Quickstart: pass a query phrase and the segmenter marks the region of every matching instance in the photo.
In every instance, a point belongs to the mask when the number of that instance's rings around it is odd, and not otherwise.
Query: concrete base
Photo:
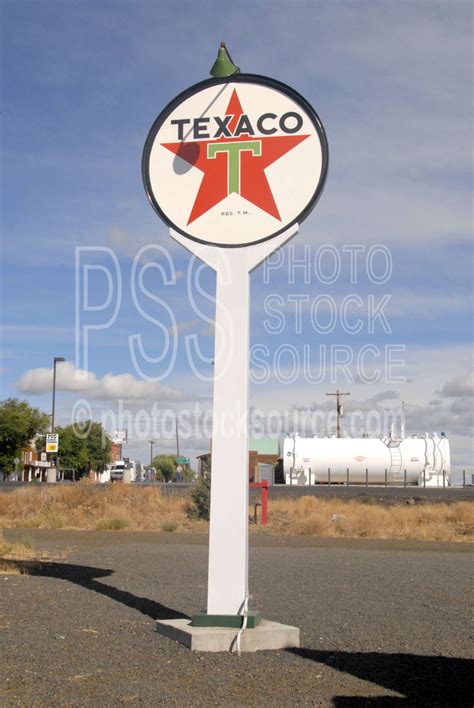
[[[171,620],[159,620],[156,624],[156,631],[173,640],[180,642],[193,651],[220,652],[237,651],[236,640],[238,630],[234,629],[214,627],[193,627],[188,619],[173,619]],[[280,649],[300,646],[300,632],[299,628],[270,621],[262,620],[258,626],[252,629],[247,629],[242,632],[240,643],[240,652],[254,652],[260,650]]]

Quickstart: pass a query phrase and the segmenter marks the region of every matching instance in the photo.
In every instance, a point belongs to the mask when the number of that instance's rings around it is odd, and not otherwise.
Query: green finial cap
[[[210,71],[210,75],[213,77],[218,78],[229,76],[240,72],[239,67],[234,64],[227,50],[224,42],[221,42],[217,58]]]

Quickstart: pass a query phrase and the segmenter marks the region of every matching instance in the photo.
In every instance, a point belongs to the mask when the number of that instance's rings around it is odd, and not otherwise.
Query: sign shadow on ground
[[[403,698],[390,697],[334,696],[332,705],[336,708],[344,708],[351,705],[377,705],[390,705],[409,700],[421,705],[442,705],[471,706],[474,693],[473,677],[474,662],[468,659],[452,657],[430,656],[396,653],[392,654],[373,652],[351,652],[315,650],[308,648],[293,648],[285,650],[306,659],[325,665],[402,694]]]
[[[79,565],[53,562],[31,561],[5,561],[12,568],[32,575],[55,578],[68,581],[86,589],[101,594],[140,612],[154,620],[177,619],[190,619],[187,615],[148,598],[138,596],[126,591],[98,581],[97,578],[110,577],[114,572],[113,570]]]

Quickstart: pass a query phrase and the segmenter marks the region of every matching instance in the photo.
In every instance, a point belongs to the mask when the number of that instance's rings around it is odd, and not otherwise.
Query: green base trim
[[[200,612],[193,615],[191,623],[191,626],[198,627],[219,627],[240,629],[242,626],[244,615],[210,615],[205,612]],[[261,621],[261,613],[257,610],[249,610],[247,614],[247,623],[246,627],[251,629],[257,627]]]

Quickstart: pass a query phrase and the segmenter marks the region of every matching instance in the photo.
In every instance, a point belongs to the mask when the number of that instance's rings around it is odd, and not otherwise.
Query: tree
[[[60,459],[60,464],[62,468],[74,469],[79,473],[88,471],[88,455],[86,438],[78,435],[75,426],[71,425],[64,427],[57,427],[56,430],[59,436],[59,448],[58,455]]]
[[[184,466],[183,468],[182,477],[182,481],[185,482],[192,482],[196,479],[197,475],[196,471],[192,469],[192,468],[188,466]]]
[[[153,459],[153,466],[156,470],[157,478],[166,481],[164,482],[172,481],[176,481],[176,472],[178,464],[175,456],[162,454],[157,456]],[[197,474],[190,468],[186,466],[182,466],[181,481],[190,482],[194,480]]]
[[[91,469],[98,472],[102,471],[111,460],[111,453],[112,445],[101,424],[93,421],[86,421],[79,425],[70,425],[63,428],[59,427],[55,429],[59,436],[59,455],[62,467],[75,469],[80,474],[85,474]]]
[[[176,470],[177,464],[174,456],[170,455],[166,455],[162,454],[154,457],[153,462],[153,466],[156,470],[157,478],[165,481],[166,482],[171,481],[175,478],[176,474]]]
[[[101,472],[111,460],[112,444],[110,439],[107,435],[100,423],[87,421],[85,425],[88,432],[86,440],[86,445],[88,457],[88,462],[90,466],[94,471]]]
[[[49,416],[37,408],[33,408],[26,402],[11,398],[0,402],[0,469],[6,476],[14,470],[14,457],[22,458],[23,451],[33,438],[38,434],[45,433],[49,426]]]

